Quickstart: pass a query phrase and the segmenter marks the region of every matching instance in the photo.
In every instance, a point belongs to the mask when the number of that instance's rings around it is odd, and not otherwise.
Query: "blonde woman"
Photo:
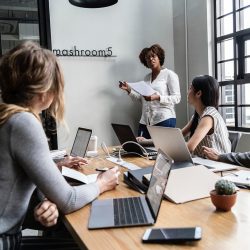
[[[23,220],[33,191],[37,187],[41,190],[48,200],[54,203],[62,213],[66,214],[74,211],[84,206],[93,200],[101,193],[114,188],[117,183],[117,178],[119,173],[117,167],[99,175],[96,182],[91,184],[72,187],[65,181],[51,157],[47,141],[39,116],[42,110],[48,109],[51,115],[55,118],[57,122],[62,122],[64,115],[64,81],[62,73],[57,60],[51,51],[42,48],[38,45],[32,42],[27,41],[22,43],[10,51],[1,58],[0,67],[0,86],[3,102],[0,106],[0,152],[0,170],[1,174],[0,183],[0,245],[5,249],[18,249],[21,237],[20,232]]]

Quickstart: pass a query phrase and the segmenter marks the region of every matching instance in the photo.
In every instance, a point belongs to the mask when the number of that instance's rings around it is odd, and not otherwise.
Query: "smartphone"
[[[174,242],[178,243],[179,242],[200,240],[201,239],[202,231],[201,227],[185,227],[183,228],[155,228],[147,229],[144,234],[142,238],[142,241],[146,243],[163,243]]]

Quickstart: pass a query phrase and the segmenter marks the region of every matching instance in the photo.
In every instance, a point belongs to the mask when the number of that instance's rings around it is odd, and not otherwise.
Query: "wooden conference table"
[[[178,249],[221,250],[250,249],[250,191],[241,189],[238,193],[237,201],[230,212],[217,212],[214,207],[209,198],[206,198],[177,205],[164,199],[162,202],[158,218],[156,224],[152,227],[187,227],[202,226],[202,238],[200,241],[182,245],[170,244],[146,244],[141,242],[142,235],[150,226],[89,230],[87,229],[91,204],[75,212],[65,216],[64,221],[66,226],[78,244],[82,249],[99,249],[103,250],[118,249]],[[120,178],[120,184],[113,190],[102,194],[98,199],[119,197],[136,196],[141,194],[129,188],[123,181],[123,176],[121,173]],[[99,156],[99,158],[90,159],[88,169],[94,169],[101,166],[106,167],[111,167],[116,165],[104,159],[104,156]],[[125,157],[124,160],[131,162],[141,167],[152,165],[154,161],[148,161],[142,158],[137,157],[129,158]],[[126,171],[121,166],[121,172]]]

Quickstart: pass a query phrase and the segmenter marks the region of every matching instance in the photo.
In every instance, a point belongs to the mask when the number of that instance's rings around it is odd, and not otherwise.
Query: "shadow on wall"
[[[140,80],[133,79],[137,73],[134,73],[136,67],[142,66],[137,62],[131,63],[131,61],[127,61],[123,60],[122,62],[123,63],[119,62],[110,68],[109,74],[113,76],[114,81],[110,89],[103,89],[100,93],[107,98],[112,99],[113,101],[110,107],[109,117],[106,117],[110,124],[110,131],[111,129],[114,136],[113,128],[112,130],[111,123],[125,124],[129,124],[136,133],[138,126],[141,114],[141,104],[138,102],[133,102],[131,98],[127,94],[127,93],[119,88],[119,80],[134,81]],[[125,76],[129,76],[132,75],[129,79],[125,79]],[[143,73],[142,76],[143,78]]]

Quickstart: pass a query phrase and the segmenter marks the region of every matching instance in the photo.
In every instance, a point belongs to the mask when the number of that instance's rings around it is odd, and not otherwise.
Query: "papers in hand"
[[[240,185],[245,186],[249,188],[250,188],[250,171],[243,170],[239,170],[241,171],[238,171],[234,173],[230,173],[226,175],[223,177],[221,178],[226,179],[233,182],[237,185]]]
[[[86,175],[80,172],[73,169],[68,168],[66,167],[62,167],[62,175],[81,182],[87,184],[95,182],[97,178],[98,174],[94,174]]]
[[[143,81],[139,81],[141,82],[129,83],[128,84],[132,89],[138,93],[143,96],[150,96],[157,92],[149,85],[145,82]]]

